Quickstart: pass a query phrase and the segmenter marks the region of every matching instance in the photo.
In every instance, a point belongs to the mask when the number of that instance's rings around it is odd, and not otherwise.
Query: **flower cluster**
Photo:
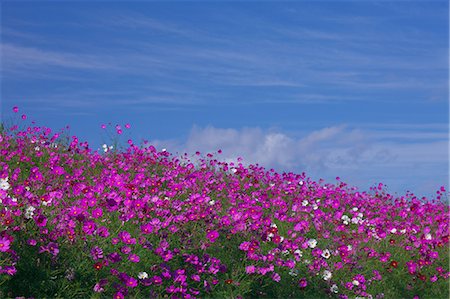
[[[280,173],[256,165],[222,162],[211,154],[191,160],[187,155],[178,157],[149,145],[139,147],[130,142],[125,152],[113,151],[106,144],[101,152],[94,152],[74,135],[68,144],[57,143],[59,135],[47,128],[30,126],[21,131],[15,126],[0,133],[0,278],[8,277],[0,287],[0,295],[50,297],[74,291],[71,287],[86,284],[85,296],[90,297],[95,293],[117,298],[139,296],[183,298],[230,296],[302,297],[313,292],[319,298],[327,295],[339,298],[376,298],[406,296],[448,297],[449,207],[442,200],[446,191],[442,186],[434,200],[420,199],[411,193],[398,197],[388,194],[381,184],[366,192],[360,192],[337,179],[336,183],[315,182],[304,174]],[[30,287],[28,294],[16,287],[17,280],[24,281],[28,267],[48,269],[48,276],[57,289],[46,289],[39,293]],[[42,285],[34,276],[26,282]],[[115,126],[116,134],[122,134],[122,126]]]

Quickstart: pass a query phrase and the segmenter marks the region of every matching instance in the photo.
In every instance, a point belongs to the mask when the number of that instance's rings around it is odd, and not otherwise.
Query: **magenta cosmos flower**
[[[214,243],[219,236],[219,233],[218,232],[214,230],[215,231],[211,231],[207,233],[207,237],[211,243]]]
[[[6,238],[4,237],[0,239],[0,252],[7,252],[5,251],[9,250],[10,246],[10,241]]]

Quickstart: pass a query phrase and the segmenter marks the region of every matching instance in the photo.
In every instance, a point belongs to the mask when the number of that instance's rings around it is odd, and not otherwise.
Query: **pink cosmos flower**
[[[39,216],[35,218],[35,222],[37,226],[41,227],[45,227],[47,223],[47,218],[45,216],[41,215],[39,215]]]
[[[239,247],[240,250],[247,251],[250,247],[251,243],[249,242],[244,242],[240,244]]]
[[[55,166],[54,168],[53,166],[53,170],[52,168],[54,174],[59,175],[59,176],[64,174],[65,172],[64,168],[59,166]]]
[[[281,278],[281,277],[278,273],[274,272],[276,273],[273,273],[271,278],[276,282],[280,282]]]
[[[408,268],[408,272],[412,275],[413,273],[414,275],[417,269],[417,264],[413,261],[411,260],[406,263],[406,267]]]
[[[298,284],[300,288],[306,288],[306,287],[308,284],[306,279],[305,278],[301,278],[303,279],[300,279]]]
[[[432,251],[429,255],[430,257],[434,259],[438,259],[439,257],[439,253],[436,251]]]
[[[159,276],[153,276],[152,280],[153,284],[157,285],[161,285],[163,281],[161,277]]]
[[[132,262],[137,263],[140,261],[140,257],[139,256],[135,254],[131,254],[128,259]]]
[[[391,255],[391,253],[389,252],[385,252],[387,253],[382,254],[379,259],[380,261],[385,263],[390,259]]]
[[[99,218],[103,216],[103,212],[102,208],[95,208],[97,209],[93,209],[92,212],[92,217],[97,219],[98,218]]]
[[[15,266],[5,266],[3,269],[3,273],[5,273],[11,276],[14,276],[17,272],[17,268],[16,270]]]
[[[219,236],[219,233],[218,232],[214,230],[215,231],[211,231],[207,233],[207,237],[211,243],[214,243]]]
[[[103,226],[99,227],[97,231],[97,235],[98,235],[104,238],[107,238],[110,234],[107,228]]]
[[[96,246],[92,248],[90,252],[93,259],[96,260],[101,259],[105,256],[103,256],[103,251],[100,247]]]
[[[5,252],[10,249],[10,243],[9,239],[8,239],[4,237],[0,239],[0,252]]]
[[[144,234],[149,234],[153,232],[153,225],[149,223],[141,225],[141,232]]]
[[[83,225],[83,232],[87,234],[88,235],[92,235],[94,232],[96,228],[96,226],[95,222],[91,221],[85,221]]]
[[[115,299],[123,299],[124,297],[124,295],[119,291],[115,293],[113,297]]]
[[[166,262],[170,261],[173,257],[173,254],[171,250],[168,250],[167,252],[166,250],[162,256],[163,260]]]
[[[124,246],[120,249],[122,253],[127,254],[131,253],[132,249],[128,246]]]
[[[16,113],[18,113],[19,109],[17,106],[14,106],[13,108],[13,112]]]
[[[372,271],[372,272],[374,276],[373,277],[372,279],[375,280],[381,280],[382,278],[382,277],[379,271],[375,270]]]
[[[118,233],[118,236],[122,242],[127,243],[128,243],[128,242],[131,238],[131,236],[129,232],[125,231],[122,231]]]
[[[59,249],[58,244],[53,242],[49,242],[46,246],[41,246],[39,250],[39,253],[47,252],[53,255],[53,256],[57,256],[59,252]]]
[[[96,283],[93,288],[94,291],[99,293],[104,291],[104,288],[98,283]]]
[[[132,288],[136,287],[138,284],[138,280],[132,277],[128,277],[128,279],[126,281],[126,286]]]
[[[354,278],[355,281],[356,279],[359,283],[364,284],[366,280],[365,279],[364,275],[360,274],[357,274]]]

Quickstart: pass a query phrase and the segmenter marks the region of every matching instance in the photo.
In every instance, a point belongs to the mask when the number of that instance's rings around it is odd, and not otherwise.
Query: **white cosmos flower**
[[[322,252],[321,256],[325,258],[326,259],[328,259],[331,255],[330,251],[327,249],[326,249]]]
[[[344,214],[344,215],[341,216],[341,219],[345,225],[348,225],[350,220],[349,216],[348,216]]]
[[[332,275],[332,273],[328,270],[324,270],[322,277],[324,280],[329,281],[327,280],[331,279]]]
[[[298,270],[296,269],[292,269],[289,271],[289,275],[292,276],[298,276]]]
[[[338,286],[335,284],[333,284],[330,289],[330,291],[334,293],[338,293]]]
[[[353,280],[352,283],[353,285],[358,286],[360,284],[359,281],[355,280]]]
[[[310,203],[306,200],[303,200],[302,202],[302,206],[306,206]]]
[[[144,272],[139,272],[138,277],[140,279],[144,279],[148,278],[148,273]]]
[[[26,208],[25,213],[25,218],[30,219],[33,217],[35,209],[33,206],[30,206]]]
[[[5,190],[5,191],[9,189],[10,188],[10,184],[8,182],[8,177],[4,179],[1,179],[0,177],[0,189]]]
[[[428,232],[425,236],[426,241],[427,240],[431,240],[432,238],[431,234],[429,233]]]
[[[315,248],[317,245],[317,240],[313,239],[310,239],[308,242],[308,246],[311,248]]]

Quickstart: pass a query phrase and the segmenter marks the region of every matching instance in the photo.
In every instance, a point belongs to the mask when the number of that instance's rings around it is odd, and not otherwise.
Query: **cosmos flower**
[[[317,240],[315,239],[312,239],[308,240],[308,246],[311,248],[315,248],[317,245]]]
[[[139,272],[138,274],[138,278],[142,280],[143,279],[147,279],[148,277],[148,273],[144,271],[143,272]]]
[[[328,270],[324,270],[322,277],[325,281],[326,281],[330,280],[332,276],[332,272],[331,272]]]
[[[7,177],[5,178],[0,178],[0,189],[3,190],[7,191],[10,187],[10,185],[8,181],[9,178]]]
[[[10,244],[11,244],[9,240],[9,239],[5,238],[7,237],[4,237],[0,238],[0,252],[5,252],[9,250],[10,248]]]
[[[219,233],[217,231],[213,230],[214,231],[211,231],[207,233],[207,237],[211,243],[214,243],[219,236]]]

